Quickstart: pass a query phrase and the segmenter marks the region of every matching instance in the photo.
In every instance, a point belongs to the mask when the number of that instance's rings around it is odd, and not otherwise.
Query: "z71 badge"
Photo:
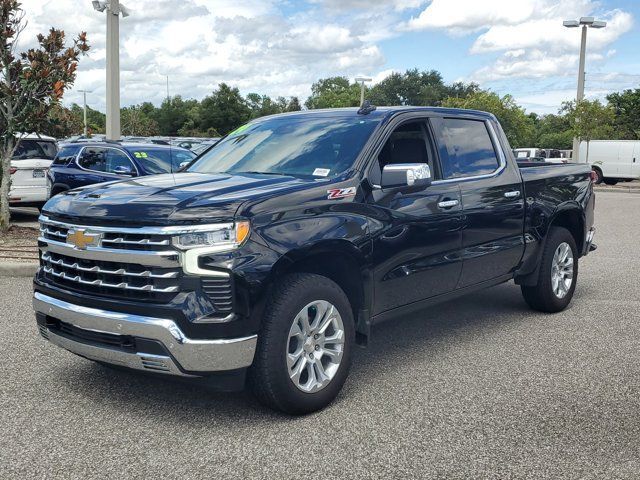
[[[328,195],[327,199],[340,199],[345,198],[352,197],[356,195],[356,187],[347,187],[349,188],[336,189],[332,189],[327,191]]]

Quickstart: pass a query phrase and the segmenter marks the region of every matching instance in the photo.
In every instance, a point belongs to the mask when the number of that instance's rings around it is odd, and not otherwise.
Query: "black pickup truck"
[[[227,391],[249,385],[261,401],[276,409],[296,414],[318,410],[332,401],[346,380],[355,344],[366,344],[375,323],[412,314],[429,305],[512,280],[521,287],[525,301],[536,310],[556,313],[569,305],[576,286],[579,259],[593,249],[594,197],[589,166],[531,164],[519,168],[497,118],[484,112],[431,108],[372,108],[297,112],[258,119],[235,130],[182,173],[140,177],[69,191],[52,198],[43,209],[39,242],[41,266],[35,278],[34,306],[41,335],[52,343],[93,361],[169,376],[199,379]]]

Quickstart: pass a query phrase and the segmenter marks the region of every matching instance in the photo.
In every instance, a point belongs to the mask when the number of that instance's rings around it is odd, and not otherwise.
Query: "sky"
[[[166,96],[166,78],[168,74],[170,95],[201,99],[223,82],[238,87],[244,95],[253,92],[275,96],[298,96],[303,102],[310,93],[312,83],[320,78],[342,74],[352,79],[360,75],[372,77],[376,83],[393,72],[413,68],[439,70],[447,83],[456,81],[475,82],[502,95],[511,94],[528,112],[556,113],[562,101],[575,98],[580,37],[580,30],[564,28],[561,21],[589,15],[608,22],[606,29],[588,31],[586,97],[602,99],[608,92],[640,87],[640,32],[636,23],[640,17],[640,0],[229,0],[121,0],[132,15],[121,20],[121,94],[123,106],[149,101],[159,105]],[[90,0],[22,0],[28,25],[21,38],[21,47],[33,46],[36,34],[53,26],[65,30],[69,40],[80,31],[86,31],[92,48],[88,56],[81,60],[76,84],[65,96],[65,104],[83,101],[79,90],[89,90],[88,105],[105,111],[105,14],[93,10]]]

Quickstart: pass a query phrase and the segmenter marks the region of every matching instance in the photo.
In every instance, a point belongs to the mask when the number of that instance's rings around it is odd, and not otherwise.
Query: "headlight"
[[[173,243],[178,249],[187,250],[196,248],[219,247],[220,251],[229,250],[236,248],[243,244],[248,237],[250,232],[250,225],[248,221],[240,221],[233,224],[228,224],[220,225],[220,228],[214,228],[208,231],[185,233],[178,235],[173,238]]]

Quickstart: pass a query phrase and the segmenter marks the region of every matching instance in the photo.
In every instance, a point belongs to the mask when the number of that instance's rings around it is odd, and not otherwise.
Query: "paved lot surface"
[[[19,226],[25,227],[38,228],[38,221],[39,213],[38,209],[34,208],[11,208],[11,220],[12,224]]]
[[[640,194],[598,194],[598,251],[582,261],[577,293],[571,308],[558,315],[542,315],[527,310],[517,287],[510,283],[442,306],[407,320],[378,327],[371,348],[358,351],[351,377],[338,401],[325,411],[303,418],[291,418],[267,411],[245,394],[215,394],[199,388],[109,370],[47,345],[36,333],[30,305],[30,283],[25,279],[0,279],[3,310],[0,322],[1,375],[0,380],[0,478],[320,478],[640,478]]]

